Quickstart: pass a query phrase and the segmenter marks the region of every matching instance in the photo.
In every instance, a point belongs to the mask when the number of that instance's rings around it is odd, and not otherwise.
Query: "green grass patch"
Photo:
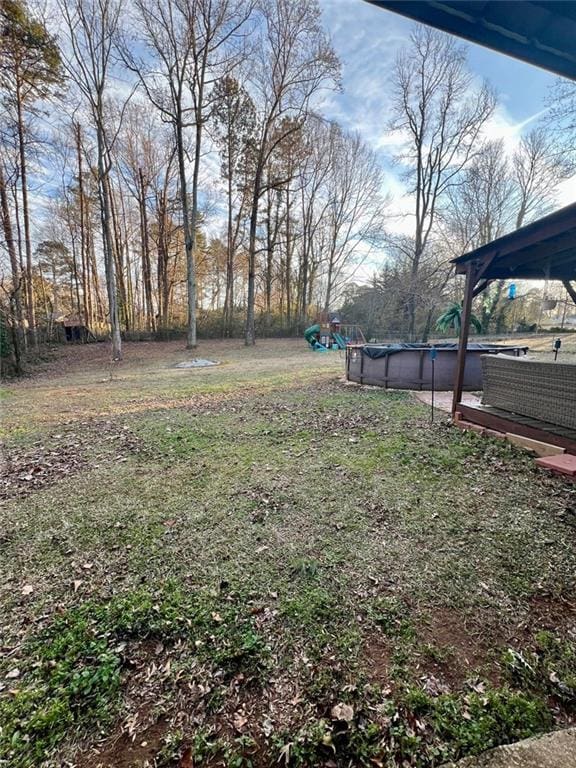
[[[296,768],[324,764],[327,760],[340,768],[345,766],[406,765],[428,768],[469,755],[476,755],[494,747],[541,733],[551,727],[551,718],[544,701],[506,688],[487,690],[484,694],[464,693],[431,697],[418,688],[407,689],[401,698],[381,701],[375,695],[368,708],[353,708],[354,719],[345,723],[330,717],[321,718],[295,732],[281,734],[275,740],[279,759]]]
[[[19,678],[2,679],[0,749],[9,766],[33,768],[57,748],[58,759],[83,762],[74,747],[117,732],[118,722],[139,722],[134,743],[167,735],[155,762],[168,768],[190,747],[194,765],[319,764],[431,767],[447,759],[564,723],[572,705],[574,655],[560,631],[536,637],[529,650],[506,656],[507,687],[479,693],[467,687],[468,675],[501,676],[503,643],[523,625],[537,632],[539,617],[533,595],[570,595],[574,588],[573,489],[534,471],[532,459],[505,445],[450,428],[440,417],[431,425],[428,408],[414,402],[409,394],[345,387],[334,381],[342,364],[304,352],[285,357],[277,344],[234,350],[224,366],[202,372],[180,371],[170,367],[189,353],[174,347],[171,359],[127,361],[110,376],[91,367],[16,390],[5,404],[13,445],[27,442],[17,431],[36,431],[29,452],[81,438],[83,466],[4,504],[0,587],[6,648],[18,649]],[[549,601],[546,626],[566,626],[562,601]],[[330,712],[338,701],[354,708],[351,722],[335,722]],[[23,627],[44,626],[21,648]],[[436,627],[444,612],[454,632],[454,649],[446,627]],[[239,732],[233,722],[237,711],[248,719]]]
[[[109,725],[119,705],[126,644],[152,639],[168,643],[178,640],[186,642],[189,654],[227,676],[240,671],[247,675],[257,675],[265,667],[268,648],[254,627],[253,620],[245,603],[237,598],[229,600],[204,593],[186,592],[175,585],[156,592],[141,590],[113,598],[107,602],[88,602],[57,617],[37,636],[28,641],[25,651],[25,668],[17,687],[0,699],[0,760],[6,760],[14,768],[27,768],[42,761],[73,732],[93,730]]]
[[[549,631],[541,631],[534,637],[534,650],[523,652],[510,648],[504,652],[503,663],[513,683],[523,689],[554,697],[559,700],[572,712],[576,712],[576,644]]]
[[[96,729],[109,725],[114,715],[119,699],[121,658],[114,646],[114,641],[106,627],[90,619],[87,611],[72,611],[67,615],[57,618],[48,629],[27,646],[26,672],[15,688],[0,700],[0,758],[15,768],[26,768],[40,763],[60,744],[72,729]]]
[[[454,695],[442,695],[434,698],[418,689],[411,689],[404,695],[402,704],[406,712],[421,718],[424,728],[403,727],[399,735],[414,746],[416,752],[421,751],[431,763],[432,756],[441,756],[442,760],[456,759],[468,755],[476,755],[494,747],[529,737],[547,730],[552,726],[552,718],[544,700],[508,688],[488,689],[482,693],[471,692]]]

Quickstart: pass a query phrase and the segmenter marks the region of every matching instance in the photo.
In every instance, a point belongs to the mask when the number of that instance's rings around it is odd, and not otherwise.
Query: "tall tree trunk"
[[[17,370],[17,374],[21,373],[20,368],[21,349],[24,341],[24,327],[21,297],[21,276],[13,234],[10,212],[3,169],[0,163],[0,207],[2,223],[2,228],[9,256],[13,287],[11,295],[11,302],[13,306],[14,318],[12,322],[15,327],[13,338],[15,346],[14,352]]]
[[[159,193],[157,204],[158,228],[157,254],[158,298],[160,324],[163,329],[167,329],[168,323],[169,297],[168,252],[167,192],[165,188]]]
[[[303,245],[301,267],[300,290],[301,294],[300,303],[300,315],[299,319],[302,326],[307,319],[309,301],[308,294],[310,263],[310,249],[312,236],[311,217],[307,211],[303,218],[304,223],[303,234]]]
[[[14,319],[17,312],[14,295],[14,290],[9,296],[10,313],[12,318],[10,325],[12,340],[12,349],[13,353],[15,374],[19,376],[23,373],[21,361],[21,348],[17,325]],[[20,285],[15,290],[20,291]]]
[[[196,281],[195,258],[195,236],[191,227],[188,198],[187,186],[185,152],[181,109],[179,110],[175,121],[176,141],[179,176],[185,250],[187,274],[187,348],[194,348],[197,342],[196,337]],[[167,306],[163,309],[167,317]]]
[[[144,287],[145,307],[147,326],[149,331],[155,332],[156,328],[154,314],[151,275],[150,252],[148,230],[148,224],[146,202],[146,187],[143,172],[139,167],[140,194],[139,199],[141,226],[142,266],[142,271]]]
[[[262,168],[262,162],[260,158],[255,176],[251,207],[249,230],[248,261],[247,309],[245,333],[245,346],[253,346],[255,343],[255,281],[256,259],[256,242],[257,226],[259,202],[261,190]]]
[[[53,319],[52,306],[48,298],[46,290],[46,281],[43,274],[41,262],[39,262],[38,267],[41,291],[41,296],[48,328],[48,338],[52,339],[52,327]]]
[[[32,255],[28,197],[26,152],[25,147],[24,120],[20,76],[17,74],[16,81],[17,131],[18,137],[21,184],[22,208],[26,261],[26,278],[27,312],[29,327],[35,347],[38,345],[38,341],[35,316],[32,262]]]
[[[192,241],[191,246],[194,268],[193,273],[195,278],[195,267],[197,260],[197,252],[198,202],[198,195],[199,175],[201,154],[202,132],[203,125],[201,112],[196,118],[196,123],[194,157],[193,167],[192,190],[191,223],[190,224]],[[196,284],[196,279],[192,281],[188,280],[188,298],[189,322],[187,340],[187,348],[193,348],[197,345],[196,324],[196,299],[197,295]],[[202,87],[198,97],[200,109],[203,101]]]
[[[81,260],[82,274],[81,278],[83,298],[83,310],[84,324],[89,329],[92,323],[91,300],[91,294],[89,276],[89,269],[85,220],[85,207],[82,154],[81,137],[81,128],[78,122],[75,127],[77,157],[78,175],[78,190],[80,221],[80,238]]]
[[[269,188],[266,197],[266,225],[267,238],[266,261],[265,284],[265,295],[266,323],[269,328],[271,324],[272,306],[272,277],[274,253],[275,239],[272,233],[272,192]]]
[[[424,327],[421,338],[421,343],[427,343],[432,327],[433,313],[433,309],[429,309],[426,315],[426,319]]]
[[[120,187],[118,191],[122,215],[121,220],[118,217],[119,250],[125,254],[123,261],[125,265],[126,307],[127,327],[134,329],[136,326],[136,315],[135,292],[133,284],[130,250],[129,235],[128,231],[129,223],[125,205],[125,197]]]
[[[110,208],[107,159],[105,155],[105,141],[102,126],[100,122],[97,126],[98,181],[98,188],[100,200],[100,209],[105,267],[112,345],[112,360],[122,360],[122,346],[117,303],[114,255],[111,227],[111,212]]]
[[[291,282],[292,260],[292,249],[291,212],[291,199],[289,186],[287,186],[286,193],[286,250],[285,273],[286,297],[286,321],[288,329],[291,330],[292,320],[292,287]]]
[[[80,321],[82,317],[82,309],[80,299],[80,291],[78,269],[78,264],[77,251],[75,239],[72,239],[72,247],[73,273],[71,277],[73,278],[74,293],[76,300],[77,313]]]
[[[329,257],[327,277],[326,280],[326,289],[324,303],[324,312],[328,313],[330,308],[330,304],[332,297],[334,266],[334,255],[332,250]]]
[[[234,296],[234,255],[235,245],[233,241],[234,237],[233,228],[233,193],[232,166],[231,159],[232,155],[231,140],[231,129],[229,125],[228,134],[228,158],[227,181],[227,236],[226,271],[225,296],[223,314],[223,336],[230,336],[232,331]]]
[[[89,270],[91,274],[93,284],[93,288],[96,301],[96,312],[99,324],[105,323],[105,311],[101,291],[96,258],[94,238],[92,227],[89,216],[87,216],[87,222],[89,225],[86,232],[87,242],[87,259],[90,266]]]
[[[124,321],[124,326],[126,331],[130,331],[130,321],[124,269],[123,250],[123,246],[116,208],[109,173],[107,173],[105,185],[107,192],[107,198],[109,202],[111,234],[113,232],[113,238],[111,235],[113,261],[115,266],[115,270],[119,321]]]

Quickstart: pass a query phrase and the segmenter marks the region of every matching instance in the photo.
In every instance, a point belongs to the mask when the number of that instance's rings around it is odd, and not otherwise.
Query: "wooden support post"
[[[454,386],[452,408],[452,417],[454,418],[458,405],[461,399],[463,389],[466,358],[471,312],[477,273],[475,265],[471,262],[467,267],[462,313],[461,316],[461,324],[457,357],[457,365],[456,376]]]

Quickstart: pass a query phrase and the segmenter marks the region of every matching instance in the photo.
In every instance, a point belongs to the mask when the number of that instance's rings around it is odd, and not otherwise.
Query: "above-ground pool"
[[[349,381],[395,389],[424,390],[432,390],[432,356],[430,351],[433,345],[436,352],[434,363],[434,389],[439,390],[452,390],[455,381],[458,344],[439,344],[435,345],[421,344],[366,344],[348,347],[346,358],[346,376]],[[515,356],[525,355],[529,347],[507,346],[484,344],[469,344],[467,349],[463,388],[469,391],[482,390],[482,378],[481,355],[506,353]]]

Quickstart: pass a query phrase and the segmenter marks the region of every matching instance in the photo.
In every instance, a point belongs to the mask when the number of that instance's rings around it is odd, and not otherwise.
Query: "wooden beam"
[[[463,392],[464,377],[466,358],[472,303],[477,276],[476,270],[474,264],[468,264],[467,269],[462,312],[461,317],[461,324],[457,357],[456,373],[453,396],[452,409],[452,416],[454,417]]]
[[[483,280],[482,282],[477,285],[474,289],[473,294],[473,298],[475,298],[481,293],[489,286],[492,281],[493,280]]]
[[[563,234],[525,247],[511,254],[505,255],[498,259],[498,267],[515,269],[526,266],[533,267],[534,263],[541,264],[543,269],[549,261],[551,265],[557,264],[573,253],[576,246],[576,230],[572,229]]]
[[[576,305],[576,288],[574,288],[569,280],[564,280],[563,283],[564,287],[571,298],[574,302]]]

